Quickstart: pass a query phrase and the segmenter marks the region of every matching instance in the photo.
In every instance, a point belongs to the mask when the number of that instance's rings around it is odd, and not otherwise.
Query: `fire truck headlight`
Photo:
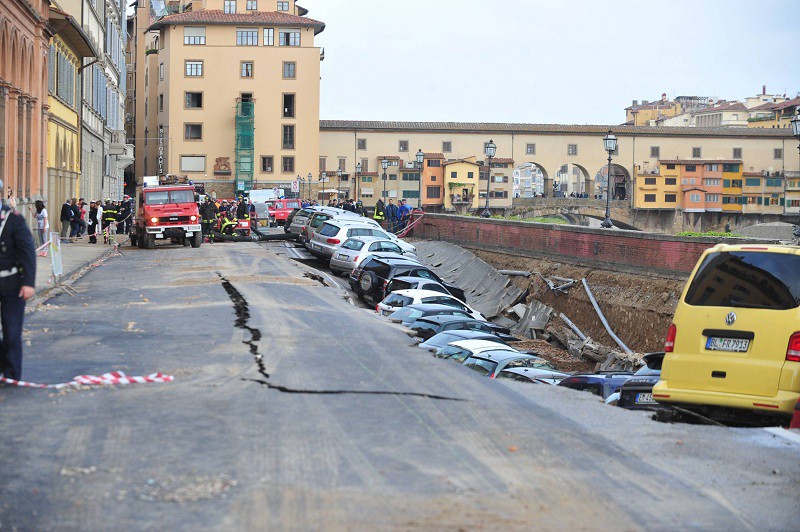
[[[156,217],[152,217],[150,220],[150,221],[152,224],[156,224],[158,222],[158,218]]]
[[[190,218],[191,221],[194,222],[197,220],[197,217],[193,215]]]

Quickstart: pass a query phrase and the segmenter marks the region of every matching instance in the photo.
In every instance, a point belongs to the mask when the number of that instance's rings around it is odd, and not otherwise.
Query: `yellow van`
[[[759,424],[766,416],[790,418],[800,395],[800,247],[772,245],[719,245],[705,251],[687,282],[665,342],[666,355],[663,362],[660,380],[653,390],[653,398],[659,402],[675,404],[715,419]]]

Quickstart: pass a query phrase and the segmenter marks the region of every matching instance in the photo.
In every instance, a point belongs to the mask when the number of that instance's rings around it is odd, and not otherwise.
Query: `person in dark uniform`
[[[92,245],[97,243],[98,222],[97,224],[98,210],[97,205],[95,201],[91,201],[87,220],[88,228],[89,241]]]
[[[211,202],[209,197],[207,195],[204,202],[200,208],[202,235],[207,238],[209,243],[213,243],[213,233],[217,221],[217,217],[219,213],[219,210],[215,203]]]
[[[0,210],[0,323],[2,327],[3,337],[0,343],[0,373],[6,378],[21,380],[22,371],[22,330],[26,301],[35,294],[36,257],[32,235],[23,217],[14,211],[6,204]]]

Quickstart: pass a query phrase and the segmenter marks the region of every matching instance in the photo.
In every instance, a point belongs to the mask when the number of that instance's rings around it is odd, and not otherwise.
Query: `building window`
[[[403,190],[403,198],[410,199],[414,199],[419,198],[419,190]]]
[[[673,186],[677,185],[677,178],[665,178],[665,185],[669,185]]]
[[[667,164],[666,167],[667,170],[674,170],[676,169],[676,165],[674,164]]]
[[[277,4],[277,10],[280,11],[289,11],[289,7],[290,3],[287,1],[278,1]]]
[[[389,174],[389,181],[396,181],[398,178],[397,174]]]
[[[731,188],[742,188],[742,180],[731,180]]]
[[[645,185],[656,185],[657,183],[657,178],[653,177],[646,177],[645,180]]]
[[[185,63],[185,77],[203,77],[203,61],[198,61],[187,60]]]
[[[205,172],[206,164],[206,156],[191,155],[186,156],[180,156],[180,170],[183,172]]]
[[[282,125],[282,145],[283,149],[295,149],[295,125]]]
[[[283,62],[283,79],[296,79],[296,62]]]
[[[701,158],[702,156],[702,149],[699,147],[693,147],[692,150],[692,157],[695,158]]]
[[[438,159],[430,159],[428,160],[427,161],[427,166],[430,168],[436,168],[441,167],[441,163],[442,161]]]
[[[442,144],[442,149],[443,153],[451,153],[452,151],[452,142],[450,141],[443,141]]]
[[[711,187],[711,186],[715,187],[720,185],[720,180],[718,179],[704,179],[704,185],[707,186]]]
[[[320,157],[319,160],[319,171],[320,173],[326,171],[327,161],[326,157]]]
[[[750,187],[760,187],[761,185],[761,179],[759,178],[746,178],[745,181],[745,186]]]
[[[697,169],[696,165],[687,165],[685,168],[686,172],[696,172],[697,170]]]
[[[253,78],[253,61],[242,61],[240,68],[240,76],[243,78]]]
[[[474,177],[474,172],[467,172],[467,178],[469,179],[473,179]]]
[[[202,124],[185,124],[185,128],[184,135],[185,140],[202,140]]]
[[[534,143],[529,143],[527,144],[526,145],[526,155],[535,155],[536,153],[536,144]]]
[[[409,141],[405,140],[400,140],[398,146],[398,151],[401,152],[408,152],[409,150]]]
[[[775,148],[777,149],[774,149],[774,159],[783,159],[783,149],[779,148]]]
[[[297,30],[280,30],[279,33],[279,46],[296,47],[300,47],[300,32]]]
[[[701,195],[699,194],[690,194],[690,202],[695,203],[699,203],[701,200]]]
[[[184,29],[184,45],[205,45],[206,41],[206,27],[195,27],[186,26]]]
[[[660,158],[660,147],[658,146],[651,146],[650,149],[650,158],[654,158],[656,159]]]
[[[371,176],[362,176],[361,178],[361,182],[364,183],[372,183],[373,181],[373,177]]]
[[[732,153],[734,159],[741,159],[742,157],[742,148],[740,147],[735,147],[737,148],[733,148]]]
[[[366,173],[367,172],[369,171],[369,159],[365,158],[362,158],[361,160],[362,172]]]
[[[282,173],[294,173],[295,169],[295,158],[292,156],[283,156],[282,159]]]
[[[203,92],[185,92],[185,109],[203,109]]]
[[[677,198],[676,194],[665,194],[665,200],[663,200],[667,203],[675,203],[677,202]]]
[[[723,164],[723,172],[737,173],[739,170],[739,165],[737,164]]]
[[[457,179],[458,177],[457,172],[455,171],[451,171],[451,179]]]
[[[158,111],[161,112],[163,111],[163,100],[164,102],[163,94],[159,94],[158,101]]]
[[[257,0],[246,0],[246,10],[256,10],[258,9],[257,4]]]
[[[283,94],[283,118],[295,118],[295,94]]]
[[[577,155],[578,153],[578,148],[577,144],[569,144],[568,147],[568,155]]]
[[[361,150],[362,151],[367,150],[367,139],[357,139],[357,150]]]
[[[258,46],[257,30],[255,29],[237,29],[236,36],[236,46]]]
[[[224,0],[224,10],[223,8],[224,13],[229,14],[235,14],[236,12],[236,1],[234,0]]]
[[[164,80],[164,65],[165,64],[161,63],[159,65],[159,80]]]
[[[264,28],[263,33],[263,46],[274,46],[274,28]]]
[[[340,170],[343,172],[347,171],[346,170],[346,158],[340,157],[338,160],[338,170]]]
[[[413,172],[403,172],[402,175],[402,180],[405,181],[418,181],[420,180],[419,173]]]
[[[706,202],[715,203],[719,202],[719,195],[717,194],[706,194],[705,196],[705,200]]]
[[[260,168],[262,173],[272,173],[274,166],[274,161],[273,156],[261,156],[261,164]]]

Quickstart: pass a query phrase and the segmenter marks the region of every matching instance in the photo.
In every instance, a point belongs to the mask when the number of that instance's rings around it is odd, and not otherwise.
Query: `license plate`
[[[637,404],[655,404],[652,393],[639,393],[636,395],[635,402]]]
[[[337,259],[346,260],[347,258],[348,257],[344,254],[337,254]]]
[[[319,250],[320,250],[320,246],[316,244],[311,243],[313,244],[311,244],[312,249]]]
[[[387,316],[393,313],[393,311],[391,310],[382,310],[382,315]]]
[[[739,352],[745,352],[748,351],[750,339],[745,339],[723,338],[717,337],[709,337],[706,344],[706,349],[716,351]]]

